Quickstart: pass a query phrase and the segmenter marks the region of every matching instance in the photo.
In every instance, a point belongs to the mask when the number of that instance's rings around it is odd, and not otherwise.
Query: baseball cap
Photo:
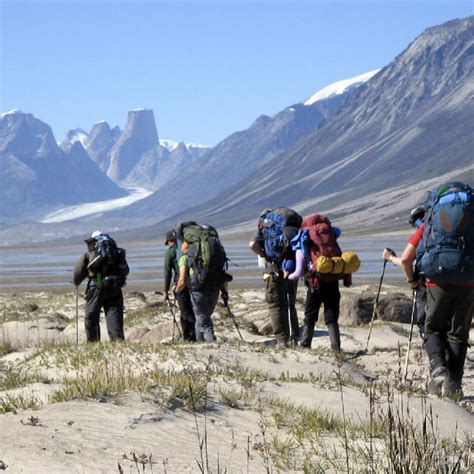
[[[167,232],[166,235],[165,245],[167,245],[167,244],[169,240],[173,240],[173,241],[177,240],[177,234],[175,230],[171,230]]]

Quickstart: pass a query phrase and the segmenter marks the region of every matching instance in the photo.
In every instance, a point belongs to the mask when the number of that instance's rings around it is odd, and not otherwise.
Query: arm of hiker
[[[409,283],[412,288],[417,288],[417,281],[415,278],[413,270],[413,263],[416,257],[416,247],[410,243],[408,243],[403,252],[401,259],[401,266],[406,276]]]
[[[401,259],[400,257],[396,257],[391,249],[389,249],[385,248],[383,251],[383,258],[388,261],[396,265],[401,267],[402,265]]]
[[[257,240],[253,239],[255,240],[251,240],[248,245],[249,245],[250,250],[252,251],[261,257],[265,257],[265,253],[263,248],[261,244]]]
[[[174,290],[172,290],[176,293],[179,293],[185,289],[187,283],[188,275],[188,270],[186,262],[182,259],[181,258],[179,269],[179,276],[177,284],[174,286]]]
[[[174,262],[175,254],[174,256],[169,248],[165,255],[164,264],[164,300],[165,302],[169,300],[169,291],[171,286],[173,266],[174,266]]]
[[[75,286],[79,286],[82,282],[87,276],[87,267],[88,263],[87,254],[85,254],[81,256],[81,257],[76,263],[74,268],[73,281],[73,282]]]

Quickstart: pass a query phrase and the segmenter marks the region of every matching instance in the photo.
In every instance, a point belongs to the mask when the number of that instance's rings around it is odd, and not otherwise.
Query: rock
[[[150,329],[148,333],[143,337],[142,342],[161,342],[167,338],[172,337],[173,324],[170,320],[170,322],[158,324]],[[177,338],[178,334],[177,328],[175,328],[175,335]]]
[[[145,303],[146,301],[147,303],[147,299],[144,293],[136,291],[130,291],[127,293],[127,297],[134,298],[135,298]]]
[[[131,332],[127,334],[126,339],[132,341],[141,341],[150,331],[150,329],[145,327],[139,327],[141,328],[136,328],[131,331]]]
[[[411,319],[412,305],[412,300],[402,293],[396,293],[380,297],[377,310],[377,315],[380,320],[404,323],[410,323]]]
[[[371,319],[376,296],[376,292],[370,289],[358,295],[347,293],[342,294],[340,308],[340,323],[343,325],[357,325],[369,323]],[[376,315],[379,320],[405,323],[409,323],[411,318],[412,303],[410,298],[401,293],[392,293],[390,294],[384,294],[380,296]]]
[[[265,336],[272,335],[273,335],[273,327],[270,319],[266,319],[256,324],[257,329],[258,333]]]
[[[340,315],[339,322],[343,325],[347,325],[347,326],[364,324],[370,322],[372,314],[373,306],[375,295],[364,291],[361,295],[344,293],[341,295],[340,310]]]
[[[28,312],[34,312],[38,310],[39,308],[40,307],[36,304],[32,303],[29,303],[25,304],[25,310]]]

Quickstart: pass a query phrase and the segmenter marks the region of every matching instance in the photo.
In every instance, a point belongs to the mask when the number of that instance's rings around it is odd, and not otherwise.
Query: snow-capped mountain
[[[303,104],[308,106],[312,105],[316,102],[332,98],[336,96],[344,94],[360,86],[371,78],[382,69],[377,69],[354,77],[349,79],[338,81],[325,87],[317,92],[309,98],[304,101]]]

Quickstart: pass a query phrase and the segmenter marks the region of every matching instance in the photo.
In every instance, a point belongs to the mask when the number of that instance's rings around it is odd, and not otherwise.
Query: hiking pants
[[[322,303],[324,306],[324,321],[327,326],[333,325],[338,328],[338,322],[340,310],[340,302],[339,281],[332,282],[321,282],[318,288],[308,287],[306,297],[304,321],[304,332],[302,345],[305,347],[311,347],[311,343],[313,338],[315,324],[318,319],[319,311]]]
[[[104,309],[108,334],[111,341],[120,340],[124,340],[123,319],[123,297],[121,288],[103,288],[99,289],[95,287],[90,287],[87,291],[86,295],[85,318],[85,327],[87,342],[93,342],[100,341],[100,326],[99,321],[101,308]]]
[[[267,281],[265,296],[271,318],[273,330],[275,337],[279,343],[287,344],[290,338],[290,320],[291,322],[291,337],[293,342],[299,340],[299,325],[295,306],[297,286],[297,280],[294,281],[283,278],[283,274],[280,272],[277,274],[273,274]]]
[[[425,347],[430,361],[430,365],[432,370],[440,366],[446,366],[446,358],[450,345],[456,346],[467,347],[469,338],[469,332],[472,321],[474,306],[474,287],[428,286],[427,291],[426,313],[425,330]]]
[[[184,288],[182,292],[176,294],[176,299],[180,309],[180,319],[183,335],[184,340],[192,341],[196,341],[195,330],[195,317],[192,305],[190,293],[188,288]]]
[[[213,323],[211,317],[213,313],[219,297],[219,288],[215,289],[206,289],[202,291],[190,291],[191,300],[195,318],[195,333],[196,341],[201,341],[212,342],[216,340],[213,327]]]

